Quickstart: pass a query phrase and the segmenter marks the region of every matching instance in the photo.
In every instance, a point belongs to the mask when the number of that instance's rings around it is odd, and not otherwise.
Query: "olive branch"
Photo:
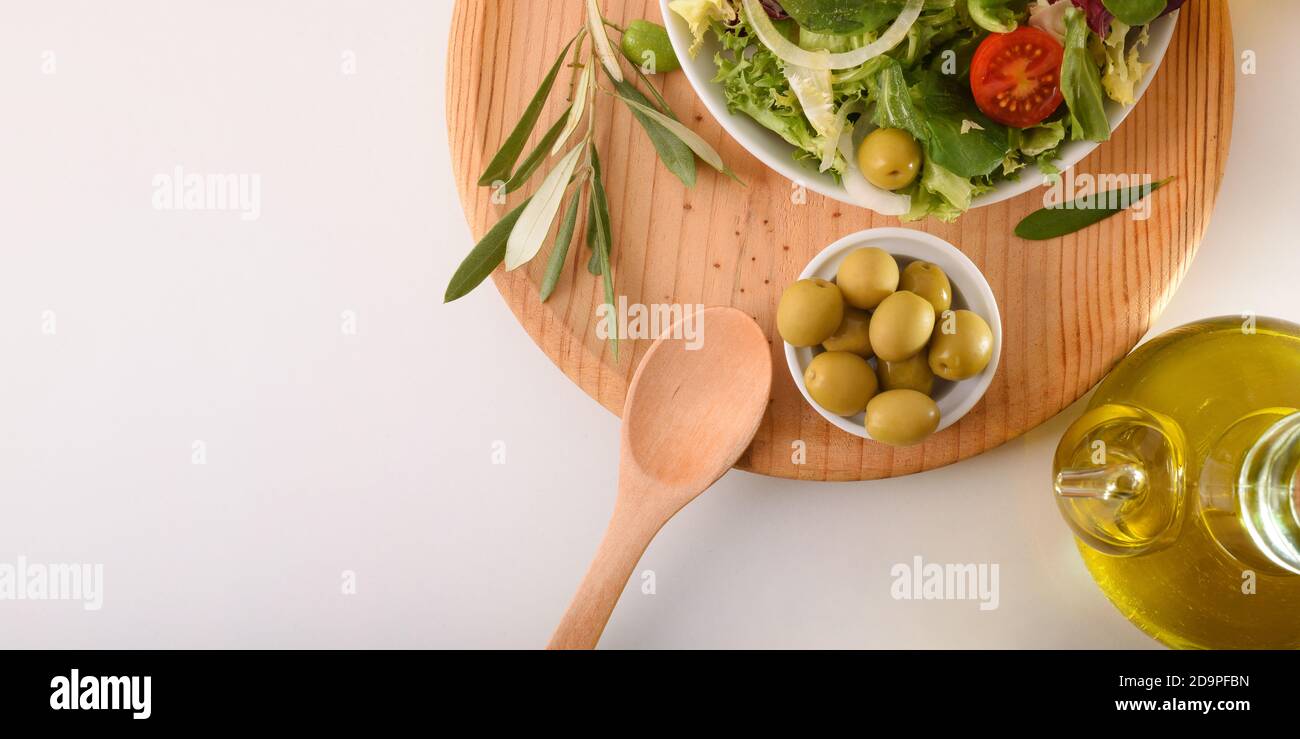
[[[714,148],[680,122],[642,67],[633,62],[628,65],[652,97],[648,97],[623,74],[623,55],[616,53],[606,30],[624,31],[603,17],[597,0],[586,0],[586,19],[557,57],[518,122],[477,182],[506,194],[521,190],[547,162],[554,162],[534,193],[503,217],[478,242],[451,277],[443,302],[455,301],[477,288],[503,261],[508,272],[521,267],[537,256],[559,218],[559,224],[539,291],[541,301],[547,301],[557,285],[581,219],[590,252],[587,271],[603,278],[604,300],[612,309],[615,305],[614,277],[611,257],[613,246],[611,216],[595,137],[598,115],[597,92],[620,99],[644,130],[665,167],[689,188],[696,183],[696,157],[714,169],[735,179]],[[533,134],[563,67],[570,69],[568,105],[521,163],[524,149]],[[611,321],[611,337],[614,359],[618,359],[617,321]],[[602,71],[612,89],[603,88],[598,77]],[[580,218],[585,196],[585,218]],[[584,133],[568,146],[581,129]]]

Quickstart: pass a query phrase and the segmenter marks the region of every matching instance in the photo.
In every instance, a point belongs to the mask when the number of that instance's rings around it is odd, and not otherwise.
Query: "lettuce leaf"
[[[925,7],[927,8],[908,32],[906,46],[891,53],[906,67],[910,68],[932,57],[936,51],[957,40],[968,40],[980,30],[969,26],[959,13],[955,0],[948,0],[947,5],[930,6],[944,0],[930,0]]]
[[[836,109],[832,84],[832,76],[829,70],[814,70],[791,64],[783,64],[784,71],[791,88],[798,100],[805,116],[816,132],[823,136],[829,134],[834,126],[836,115]]]
[[[969,210],[975,191],[975,187],[971,180],[956,174],[932,162],[928,162],[924,169],[921,182],[923,188],[934,194],[943,198],[948,204],[961,211]]]
[[[1111,33],[1101,45],[1106,59],[1101,82],[1106,93],[1112,100],[1127,105],[1133,105],[1136,101],[1136,88],[1152,65],[1140,60],[1140,52],[1149,42],[1148,28],[1143,26],[1131,47],[1127,43],[1130,27],[1117,19],[1112,24]]]
[[[858,34],[875,30],[899,15],[903,5],[902,0],[875,0],[871,3],[860,0],[780,0],[782,7],[803,28],[817,33],[838,34]]]
[[[901,220],[914,222],[930,216],[945,222],[952,222],[969,209],[975,197],[991,189],[988,185],[959,176],[928,159],[924,164],[921,180],[913,189],[911,210]]]
[[[730,22],[736,20],[736,12],[728,0],[673,0],[669,4],[670,9],[687,21],[695,40],[688,52],[693,58],[697,53],[714,21]]]
[[[1018,27],[1018,22],[1016,12],[1008,6],[1009,0],[967,0],[967,8],[973,22],[981,28],[992,33],[1010,33]]]
[[[927,156],[957,175],[973,178],[991,174],[1012,150],[1008,128],[990,119],[981,112],[969,94],[943,75],[928,71],[921,73],[913,94],[922,113],[926,131],[924,137]]]
[[[802,105],[787,79],[783,63],[770,51],[760,45],[754,45],[742,24],[719,36],[723,49],[715,57],[718,73],[714,81],[722,86],[729,112],[746,114],[764,127],[776,133],[796,149],[795,159],[821,162],[822,139],[804,114]],[[842,175],[846,163],[842,157],[837,157],[832,170]]]
[[[1129,27],[1148,24],[1164,13],[1167,5],[1166,0],[1103,0],[1103,5],[1116,19]]]
[[[874,121],[878,127],[895,128],[905,130],[919,141],[924,142],[926,137],[926,129],[920,112],[912,97],[912,92],[901,65],[895,59],[885,59],[869,83],[870,97],[876,104]]]
[[[1037,157],[1058,148],[1064,141],[1066,134],[1064,121],[1057,120],[1022,129],[1011,129],[1013,147],[1028,157]]]
[[[1100,71],[1088,48],[1090,32],[1083,13],[1077,9],[1070,9],[1065,16],[1067,31],[1063,64],[1061,74],[1061,89],[1069,111],[1072,135],[1075,140],[1106,141],[1110,138],[1110,127],[1104,104],[1104,93],[1102,88]]]

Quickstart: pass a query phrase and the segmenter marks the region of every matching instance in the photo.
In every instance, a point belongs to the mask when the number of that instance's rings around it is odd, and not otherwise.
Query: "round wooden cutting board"
[[[968,213],[952,225],[931,220],[904,226],[928,231],[957,245],[984,271],[999,301],[1004,327],[1004,351],[996,379],[982,402],[959,423],[916,448],[897,450],[858,439],[830,426],[807,405],[789,376],[774,322],[780,292],[818,251],[850,232],[899,222],[810,193],[805,204],[793,203],[791,183],[763,166],[722,132],[680,72],[656,79],[678,116],[718,149],[745,187],[701,165],[698,184],[690,191],[661,166],[646,135],[617,101],[600,94],[600,147],[612,211],[616,289],[629,303],[733,305],[751,314],[772,338],[774,377],[771,407],[740,468],[767,475],[814,480],[860,480],[899,476],[940,467],[986,452],[1042,423],[1085,394],[1139,341],[1179,284],[1208,225],[1224,170],[1232,129],[1235,63],[1227,0],[1191,0],[1182,12],[1172,46],[1152,87],[1116,135],[1076,168],[1076,172],[1148,174],[1178,179],[1155,195],[1149,221],[1120,217],[1055,242],[1027,242],[1012,236],[1014,226],[1043,203],[1042,190]],[[533,95],[550,63],[582,22],[584,3],[574,0],[456,0],[448,64],[447,111],[453,163],[464,209],[476,239],[527,195],[515,192],[503,206],[475,182]],[[618,362],[595,332],[595,310],[604,301],[601,282],[586,271],[587,250],[578,239],[555,294],[543,305],[537,295],[549,245],[527,268],[493,275],[497,287],[525,329],[565,374],[608,409],[620,413],[628,383],[650,341],[623,341]],[[635,18],[662,19],[656,0],[604,0],[607,17],[621,25]],[[545,131],[565,105],[559,84],[535,135]],[[803,464],[794,464],[799,447],[805,450]]]

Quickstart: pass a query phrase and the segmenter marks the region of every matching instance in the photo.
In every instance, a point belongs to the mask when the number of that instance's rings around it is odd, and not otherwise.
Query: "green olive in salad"
[[[860,145],[857,156],[858,165],[866,179],[875,186],[885,190],[896,191],[911,185],[920,175],[922,160],[922,150],[916,139],[904,130],[895,128],[879,128],[868,135]]]

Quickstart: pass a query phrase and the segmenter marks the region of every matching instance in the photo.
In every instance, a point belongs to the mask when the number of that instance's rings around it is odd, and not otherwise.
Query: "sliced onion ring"
[[[840,139],[848,122],[848,118],[852,113],[865,111],[865,107],[861,98],[842,105],[836,117],[833,127],[826,135],[827,141],[820,166],[820,171],[825,172],[833,166],[836,155],[839,151]]]
[[[857,67],[891,50],[904,40],[922,12],[924,0],[909,0],[895,22],[876,41],[852,51],[834,54],[807,51],[792,43],[783,36],[771,21],[759,0],[743,0],[743,6],[751,26],[761,42],[783,61],[816,70],[839,70]]]

